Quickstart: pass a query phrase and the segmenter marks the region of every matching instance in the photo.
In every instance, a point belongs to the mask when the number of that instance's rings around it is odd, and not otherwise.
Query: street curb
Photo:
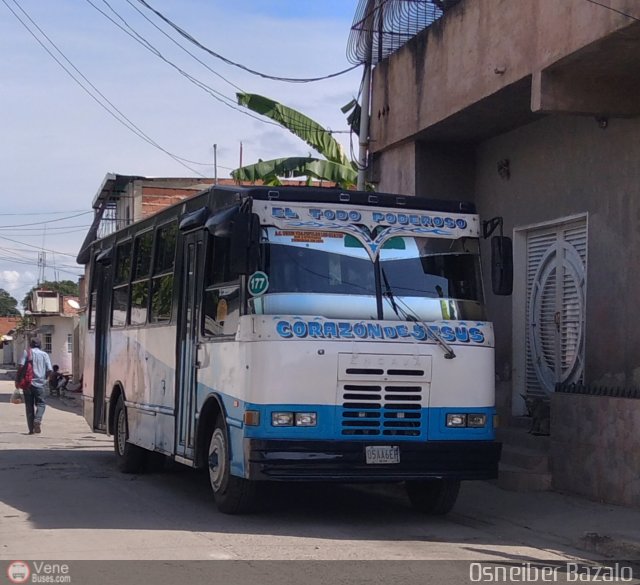
[[[609,558],[620,560],[640,561],[640,541],[631,540],[627,540],[623,537],[618,537],[600,534],[596,532],[587,532],[581,537],[577,546],[587,551],[599,554]]]

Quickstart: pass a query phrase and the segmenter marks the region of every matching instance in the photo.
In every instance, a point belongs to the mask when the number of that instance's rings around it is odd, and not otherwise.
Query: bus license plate
[[[366,460],[366,464],[395,464],[400,462],[400,452],[398,446],[366,446],[365,450]]]

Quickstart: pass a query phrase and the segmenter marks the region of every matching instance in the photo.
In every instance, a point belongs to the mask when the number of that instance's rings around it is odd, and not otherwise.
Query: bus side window
[[[96,314],[97,290],[98,286],[96,274],[97,271],[96,266],[96,257],[94,257],[91,267],[91,287],[89,295],[88,327],[89,330],[95,330],[96,324]]]
[[[122,327],[126,325],[129,299],[129,285],[131,270],[131,260],[132,242],[128,241],[118,245],[116,249],[116,262],[112,300],[111,325],[114,327]]]
[[[205,275],[205,290],[203,302],[203,335],[209,336],[233,335],[237,329],[240,307],[240,291],[237,273],[233,274],[230,269],[230,238],[210,237],[207,248]]]
[[[149,321],[155,323],[170,321],[172,309],[175,258],[178,227],[175,221],[158,229],[156,235],[155,253],[151,283],[151,303]]]
[[[131,290],[131,306],[130,321],[131,325],[142,325],[146,324],[149,297],[150,275],[153,238],[153,232],[149,231],[136,237],[134,244],[133,271]]]

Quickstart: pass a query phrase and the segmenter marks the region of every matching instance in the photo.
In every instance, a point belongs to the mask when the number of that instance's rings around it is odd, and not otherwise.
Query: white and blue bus
[[[444,514],[454,506],[461,480],[496,478],[501,445],[495,441],[494,335],[485,313],[479,251],[481,226],[472,204],[386,194],[289,187],[212,187],[207,191],[94,242],[91,248],[83,398],[85,417],[93,429],[113,435],[116,457],[123,472],[139,472],[154,451],[190,467],[207,468],[217,507],[224,513],[239,513],[252,509],[261,481],[405,482],[412,505],[426,513]],[[509,294],[510,240],[496,236],[494,251],[503,253],[494,263],[494,293]]]

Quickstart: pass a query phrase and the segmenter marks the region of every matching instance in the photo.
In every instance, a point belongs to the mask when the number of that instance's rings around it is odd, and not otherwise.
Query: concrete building
[[[41,289],[36,289],[31,292],[28,306],[25,313],[24,327],[15,331],[13,343],[13,362],[18,363],[31,338],[37,336],[41,340],[42,350],[49,353],[52,365],[57,364],[62,372],[73,373],[74,369],[73,359],[75,338],[74,333],[77,326],[80,303],[78,297],[61,294],[53,291]]]
[[[510,298],[496,297],[487,290],[487,303],[496,331],[497,401],[503,420],[525,414],[524,394],[552,400],[551,450],[554,485],[610,501],[640,506],[640,457],[623,463],[621,437],[639,434],[640,400],[632,398],[640,383],[640,305],[635,301],[640,285],[640,3],[636,0],[526,0],[462,0],[449,3],[432,23],[391,54],[373,51],[369,178],[380,191],[474,201],[482,218],[503,217],[504,231],[514,241],[514,293]],[[384,36],[394,24],[384,19],[394,5],[368,0],[368,21],[362,19],[358,32],[362,44],[385,48]],[[558,399],[557,384],[585,390]],[[587,433],[576,412],[591,413]],[[606,394],[614,400],[599,400],[588,392]],[[628,411],[630,417],[616,417],[613,412]],[[485,262],[486,282],[490,282],[489,266]],[[580,404],[591,401],[586,411]]]
[[[13,353],[14,331],[21,321],[21,317],[0,317],[0,364],[7,365],[13,364]]]

